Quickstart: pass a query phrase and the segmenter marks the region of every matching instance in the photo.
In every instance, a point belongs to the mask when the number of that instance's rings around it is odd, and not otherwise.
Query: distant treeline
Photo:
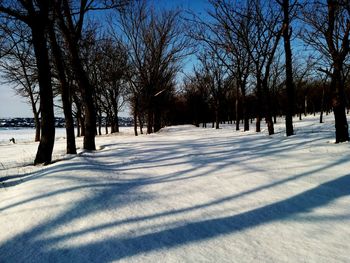
[[[10,128],[14,127],[21,128],[35,128],[35,122],[34,118],[1,118],[0,121],[0,128]],[[120,126],[128,127],[133,125],[133,119],[129,117],[119,117],[119,120]],[[65,120],[64,118],[56,117],[55,120],[55,127],[60,128],[65,128]],[[104,119],[103,117],[102,122],[105,126],[106,121],[105,117]]]

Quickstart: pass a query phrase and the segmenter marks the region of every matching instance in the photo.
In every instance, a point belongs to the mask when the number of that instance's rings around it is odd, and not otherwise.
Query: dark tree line
[[[31,106],[37,127],[36,139],[40,141],[34,164],[47,164],[51,162],[55,134],[54,107],[54,98],[58,97],[65,119],[67,146],[67,153],[76,155],[75,131],[77,125],[77,136],[84,136],[84,150],[95,150],[95,136],[102,133],[102,124],[105,119],[105,133],[119,132],[118,117],[123,106],[127,104],[134,119],[134,130],[135,134],[156,132],[166,125],[185,123],[206,126],[210,121],[217,130],[223,121],[235,122],[235,129],[239,130],[242,122],[244,131],[248,131],[254,119],[256,132],[261,132],[261,120],[265,120],[269,135],[274,134],[274,126],[277,116],[285,116],[286,136],[294,135],[293,117],[321,111],[321,117],[333,110],[335,120],[336,142],[349,141],[346,110],[348,106],[350,7],[349,1],[331,0],[313,1],[291,0],[209,0],[211,7],[204,16],[178,9],[161,9],[146,0],[50,0],[5,0],[0,3],[0,52],[2,75],[6,83],[12,84],[20,95],[26,97]],[[182,82],[180,73],[184,70],[185,60],[196,58],[192,71],[187,69]]]
[[[1,22],[4,24],[2,32],[5,39],[10,38],[9,42],[5,40],[3,46],[9,50],[3,50],[4,55],[11,53],[13,48],[24,42],[30,43],[35,57],[40,100],[41,130],[40,142],[34,164],[47,164],[51,162],[55,134],[54,107],[53,99],[54,95],[54,77],[59,84],[59,93],[61,94],[63,110],[66,119],[67,141],[67,153],[76,153],[72,112],[72,91],[74,86],[80,99],[80,103],[84,110],[84,150],[95,150],[96,116],[96,111],[94,101],[94,91],[86,69],[84,68],[81,49],[84,26],[87,13],[94,10],[113,8],[118,8],[124,5],[123,1],[94,1],[90,0],[74,1],[63,0],[51,1],[41,1],[25,0],[15,1],[7,0],[0,3]],[[22,27],[27,27],[30,34],[30,39],[21,38],[11,43],[12,34],[17,34],[16,28],[19,22]]]

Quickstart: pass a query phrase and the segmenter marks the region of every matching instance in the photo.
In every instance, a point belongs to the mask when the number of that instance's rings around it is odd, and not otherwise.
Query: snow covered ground
[[[65,142],[61,137],[56,142],[54,153],[55,164],[43,167],[30,166],[38,144],[24,141],[14,144],[4,143],[0,145],[0,225],[2,230],[0,237],[0,262],[213,262],[350,262],[350,143],[334,144],[333,116],[327,116],[325,124],[319,124],[317,117],[308,117],[301,121],[295,121],[296,135],[288,138],[284,136],[282,119],[276,127],[276,134],[272,136],[262,133],[233,131],[233,126],[226,125],[221,130],[196,128],[192,126],[168,127],[157,134],[134,137],[131,129],[124,130],[122,134],[97,137],[98,152],[85,152],[80,149],[77,156],[64,156]],[[78,138],[77,144],[81,148],[82,141]]]

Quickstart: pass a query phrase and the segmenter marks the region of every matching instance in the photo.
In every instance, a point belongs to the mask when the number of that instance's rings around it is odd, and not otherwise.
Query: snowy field
[[[233,131],[234,127],[226,125],[221,130],[196,128],[192,126],[182,126],[165,128],[157,134],[134,137],[131,129],[122,130],[122,134],[96,137],[98,150],[94,152],[85,152],[80,149],[77,156],[64,155],[65,143],[61,130],[54,149],[54,164],[47,166],[34,167],[29,164],[34,160],[37,144],[23,139],[14,144],[7,143],[7,139],[18,135],[1,133],[0,158],[0,225],[2,230],[0,237],[0,262],[239,262],[350,262],[350,143],[334,144],[333,116],[327,116],[324,124],[318,124],[318,117],[310,116],[301,121],[295,120],[296,135],[288,138],[284,136],[283,120],[276,125],[276,135],[268,136],[266,130],[261,133]],[[76,145],[81,148],[82,142],[79,138]]]

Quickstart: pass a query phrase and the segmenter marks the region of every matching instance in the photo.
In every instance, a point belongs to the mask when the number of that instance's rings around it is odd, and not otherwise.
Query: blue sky
[[[15,94],[13,90],[10,85],[4,84],[0,84],[0,117],[32,117],[32,114],[30,106],[26,101],[26,99]],[[168,8],[172,8],[179,7],[185,9],[190,9],[197,13],[205,13],[205,11],[209,6],[208,0],[150,0],[155,4],[153,5]],[[60,115],[59,113],[55,115]]]
[[[208,0],[153,0],[151,1],[155,3],[156,6],[157,4],[159,5],[167,7],[181,7],[185,9],[191,9],[197,12],[201,12],[206,9],[209,5]]]

